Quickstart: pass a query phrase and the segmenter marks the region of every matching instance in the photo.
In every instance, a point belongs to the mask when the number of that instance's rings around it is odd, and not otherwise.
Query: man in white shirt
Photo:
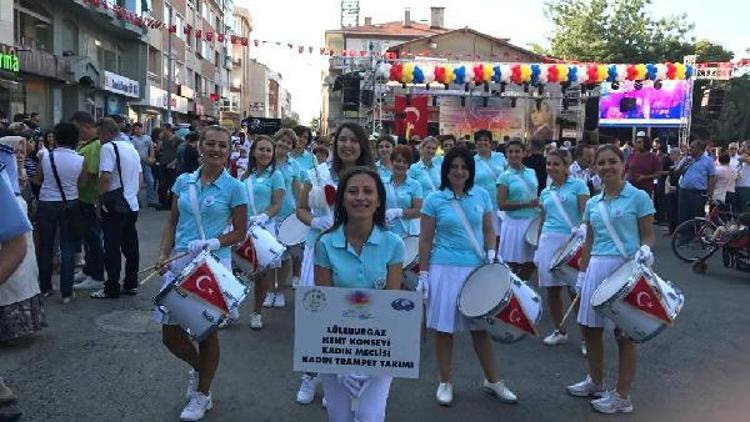
[[[601,190],[601,182],[599,177],[593,170],[593,163],[596,150],[596,146],[586,143],[578,143],[575,149],[575,160],[569,167],[569,173],[571,177],[579,179],[585,182],[589,188],[590,192],[592,196]]]
[[[104,237],[104,257],[107,276],[103,289],[92,293],[91,297],[97,299],[118,298],[121,292],[120,282],[121,264],[120,251],[125,257],[125,275],[122,292],[131,295],[137,295],[139,258],[139,246],[136,225],[139,207],[137,195],[143,181],[140,156],[131,143],[119,140],[119,127],[115,121],[104,117],[97,125],[97,131],[102,144],[100,155],[99,180],[99,191],[101,207],[102,226]],[[120,189],[127,205],[123,204],[123,209],[116,208],[117,200],[112,200],[104,194]]]
[[[140,155],[141,164],[146,191],[147,203],[149,206],[158,205],[158,199],[156,193],[156,188],[151,166],[154,160],[152,160],[153,152],[153,145],[150,135],[145,135],[142,123],[137,122],[132,125],[132,133],[131,138],[132,144]]]

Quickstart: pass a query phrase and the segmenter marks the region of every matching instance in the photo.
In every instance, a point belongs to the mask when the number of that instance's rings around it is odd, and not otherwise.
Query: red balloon
[[[519,84],[520,84],[522,79],[521,74],[521,68],[519,64],[513,64],[511,68],[512,73],[511,74],[511,79],[514,83]]]
[[[400,82],[402,78],[403,70],[403,64],[401,63],[394,63],[391,68],[390,71],[390,80]]]
[[[588,83],[595,83],[597,80],[598,76],[598,72],[597,65],[589,65],[587,69],[587,75]]]
[[[548,67],[548,76],[547,78],[550,83],[554,83],[558,82],[559,78],[559,71],[556,65],[552,65]]]
[[[666,64],[667,70],[666,74],[667,74],[668,79],[673,80],[676,78],[676,72],[677,68],[676,67],[673,63],[669,62],[667,63]]]
[[[627,66],[626,71],[627,71],[627,75],[626,79],[630,81],[631,81],[635,80],[637,73],[636,68],[635,70],[635,65],[632,64]]]
[[[474,82],[477,84],[482,84],[484,81],[484,67],[482,64],[478,64],[473,67],[474,73]]]
[[[446,70],[445,67],[439,66],[435,66],[434,70],[435,80],[441,83],[445,83]]]

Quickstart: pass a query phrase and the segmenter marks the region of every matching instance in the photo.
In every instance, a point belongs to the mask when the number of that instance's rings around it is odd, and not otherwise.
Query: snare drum
[[[307,236],[310,229],[311,228],[299,220],[295,214],[291,214],[283,220],[279,227],[278,234],[278,238],[279,242],[288,247],[299,245],[305,242]]]
[[[183,269],[177,280],[177,284],[180,285],[194,274],[201,265],[205,264],[211,272],[223,295],[229,310],[237,310],[241,304],[246,298],[249,292],[249,287],[239,279],[225,266],[221,263],[220,259],[208,251],[203,251],[196,256],[190,264]]]
[[[256,224],[249,228],[246,240],[238,247],[234,249],[233,253],[236,258],[235,262],[240,269],[245,273],[250,275],[264,270],[274,265],[279,262],[287,247],[278,242],[271,233]]]
[[[540,224],[542,224],[541,218],[537,216],[532,220],[527,229],[525,233],[525,241],[530,245],[534,247],[538,246],[538,242],[540,230]]]
[[[515,275],[506,264],[495,263],[482,266],[474,270],[467,278],[459,294],[458,303],[458,310],[465,316],[481,324],[495,341],[506,343],[512,343],[520,340],[528,334],[537,335],[536,327],[541,319],[542,311],[541,297],[529,286]]]
[[[549,271],[562,281],[569,285],[575,285],[577,280],[578,273],[580,272],[580,260],[582,255],[585,239],[573,234],[568,239],[558,251],[554,254],[550,263]]]
[[[219,326],[226,318],[226,314],[219,308],[211,305],[199,297],[180,287],[176,280],[165,286],[153,300],[158,310],[168,315],[170,320],[175,322],[182,327],[191,339],[198,342],[205,340],[210,334],[218,330]]]
[[[632,259],[625,263],[603,281],[593,294],[591,301],[593,308],[613,321],[622,332],[634,341],[639,343],[647,341],[653,338],[674,321],[681,310],[684,303],[684,295],[669,282],[663,280],[649,268]]]
[[[408,236],[403,238],[404,248],[404,258],[402,267],[405,269],[409,269],[418,264],[419,242],[419,236]]]

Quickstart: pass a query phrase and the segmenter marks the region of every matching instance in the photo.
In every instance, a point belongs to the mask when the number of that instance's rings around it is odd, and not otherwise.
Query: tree
[[[313,117],[309,123],[309,128],[314,131],[319,131],[320,129],[320,117],[318,116],[314,117]]]
[[[298,125],[298,121],[291,117],[283,117],[281,120],[280,124],[282,128],[293,128]]]
[[[698,62],[725,62],[730,61],[734,58],[734,53],[726,49],[722,46],[714,43],[706,39],[701,39],[695,43],[693,53],[697,55]]]
[[[651,18],[647,10],[652,0],[548,0],[545,4],[545,13],[555,26],[551,39],[551,53],[555,56],[570,60],[607,62],[638,63],[682,60],[683,56],[691,51],[692,39],[688,36],[694,26],[687,22],[686,15],[671,16],[655,20]]]

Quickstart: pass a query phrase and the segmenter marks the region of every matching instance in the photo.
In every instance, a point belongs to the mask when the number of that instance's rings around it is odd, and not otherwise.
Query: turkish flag
[[[238,247],[236,251],[236,255],[245,260],[250,264],[253,271],[257,271],[259,268],[259,264],[257,258],[256,251],[252,240],[252,236],[248,236],[246,240]]]
[[[220,42],[224,42],[225,38],[225,34],[219,33],[217,35],[217,41]]]
[[[210,304],[213,305],[229,314],[229,308],[213,273],[205,262],[199,266],[185,279],[180,283],[180,287],[189,292],[194,294]]]
[[[580,271],[581,267],[580,266],[580,262],[582,255],[583,249],[583,245],[581,245],[576,251],[576,252],[573,257],[570,258],[566,263],[568,266],[576,270],[576,271]]]
[[[535,328],[528,319],[515,295],[513,295],[508,305],[495,316],[502,321],[519,329],[522,331],[535,336],[537,335]]]
[[[416,135],[423,137],[427,136],[428,130],[429,113],[427,104],[428,100],[428,96],[412,96],[408,105],[405,96],[396,96],[394,105],[395,133],[400,136],[404,136],[408,140],[411,136]]]
[[[231,35],[230,38],[230,43],[233,44],[233,45],[238,43],[238,37],[235,35]]]
[[[195,34],[196,38],[200,39],[201,37],[202,39],[202,30],[200,29],[196,29]]]
[[[653,316],[671,325],[672,320],[668,315],[665,309],[661,303],[659,297],[643,275],[641,276],[632,289],[624,299],[625,302],[641,311]]]
[[[207,41],[213,41],[213,31],[206,31],[204,35],[204,39]]]

